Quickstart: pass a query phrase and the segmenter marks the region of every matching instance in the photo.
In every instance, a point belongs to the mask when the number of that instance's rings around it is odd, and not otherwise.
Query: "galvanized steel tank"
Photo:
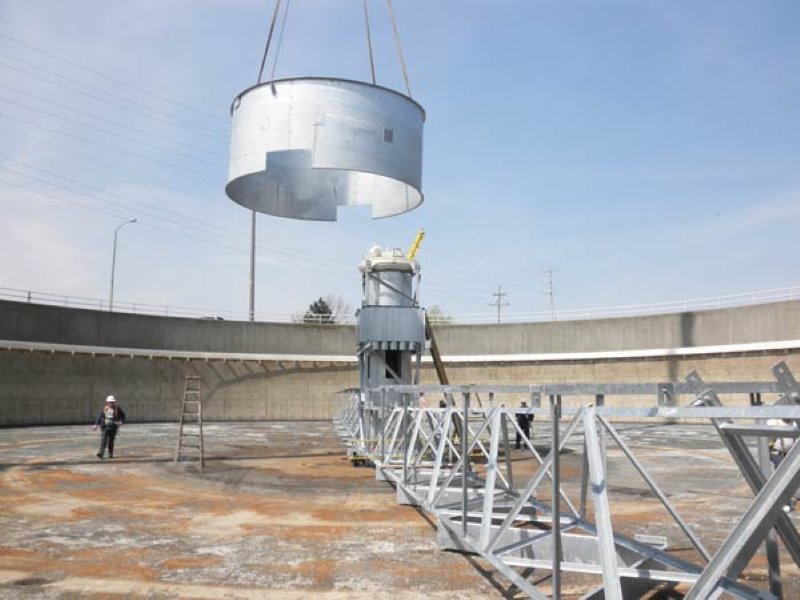
[[[376,246],[371,248],[359,266],[363,280],[363,292],[362,305],[357,313],[358,319],[357,334],[360,369],[360,386],[364,391],[388,384],[408,384],[419,380],[421,355],[424,351],[426,341],[424,309],[419,306],[415,298],[414,279],[420,268],[416,260],[410,259],[399,249],[386,249]],[[411,364],[416,357],[416,368]],[[371,396],[372,401],[378,400]]]
[[[292,78],[272,81],[249,88],[236,97],[231,107],[232,127],[229,174],[226,192],[231,199],[248,208],[277,216],[313,220],[336,220],[337,206],[371,205],[373,218],[389,217],[414,209],[423,202],[421,183],[424,110],[418,103],[397,91],[362,82],[332,78]]]

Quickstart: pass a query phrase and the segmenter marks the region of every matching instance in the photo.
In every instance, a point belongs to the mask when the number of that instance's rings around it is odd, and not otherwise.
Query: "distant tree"
[[[334,321],[331,309],[324,299],[320,297],[310,305],[303,317],[303,322],[311,324],[332,324]]]
[[[322,298],[330,309],[333,321],[336,323],[342,323],[351,322],[354,315],[353,309],[350,303],[343,298],[334,294],[328,294]]]
[[[432,325],[436,325],[451,324],[454,322],[454,318],[450,315],[445,314],[443,310],[437,305],[435,305],[427,309],[427,315],[429,320]]]

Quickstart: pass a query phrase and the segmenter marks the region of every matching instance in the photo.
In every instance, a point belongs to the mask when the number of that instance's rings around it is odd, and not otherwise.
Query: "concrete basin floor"
[[[375,480],[373,469],[352,467],[329,422],[237,422],[205,424],[206,468],[201,474],[193,463],[172,463],[177,434],[175,423],[130,424],[121,428],[113,461],[95,458],[98,435],[87,426],[0,428],[0,598],[516,598],[508,583],[477,558],[436,550],[434,526],[415,508],[396,505],[393,488]],[[711,427],[691,425],[660,427],[626,424],[619,429],[709,548],[715,550],[752,497]],[[609,449],[610,483],[615,526],[624,534],[646,533],[667,536],[672,550],[693,561],[697,558],[616,450]],[[576,492],[580,460],[576,447],[562,454],[567,490]],[[783,556],[785,597],[800,597],[798,571]],[[745,577],[755,587],[766,588],[765,560],[757,555]],[[565,589],[565,598],[578,597],[590,582],[576,578]],[[534,467],[521,451],[513,456],[518,478]],[[547,423],[534,424],[535,439],[547,440]]]

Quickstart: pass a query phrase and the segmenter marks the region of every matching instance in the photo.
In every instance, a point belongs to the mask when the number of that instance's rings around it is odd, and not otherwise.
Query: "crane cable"
[[[291,0],[286,0],[286,6],[284,10],[282,22],[281,27],[279,34],[272,68],[270,76],[270,80],[274,80],[279,55],[282,44],[283,37],[284,33]]]
[[[393,9],[392,0],[387,0],[387,7],[392,26],[395,44],[405,85],[407,96],[412,97],[410,83],[401,45],[397,24]],[[264,51],[257,79],[257,84],[261,83],[273,36],[283,0],[276,0],[273,10]],[[376,79],[368,6],[368,0],[363,0],[363,5],[372,85],[376,85]],[[274,79],[279,53],[288,14],[290,0],[287,1],[283,17],[276,50],[271,72],[270,79]]]
[[[394,14],[392,3],[392,0],[387,0],[387,6],[393,29],[395,42],[401,67],[403,76],[405,81],[406,89],[408,97],[412,97],[409,80],[405,63],[402,52],[399,36],[396,20]]]
[[[365,19],[366,33],[368,48],[368,52],[371,75],[373,85],[376,85],[376,79],[373,55],[373,51],[371,38],[370,25],[368,10],[367,0],[363,0],[364,15]]]
[[[258,75],[257,84],[261,83],[263,72],[266,62],[273,35],[278,13],[282,2],[282,0],[276,0],[272,16],[267,39]]]

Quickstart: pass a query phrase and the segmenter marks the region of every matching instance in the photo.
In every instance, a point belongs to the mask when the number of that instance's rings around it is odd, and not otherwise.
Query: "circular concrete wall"
[[[132,421],[177,420],[185,375],[199,375],[204,381],[204,414],[211,420],[262,419],[330,419],[339,407],[338,390],[357,385],[354,326],[235,322],[135,315],[0,301],[0,425],[86,422],[92,419],[106,394],[115,393],[129,410]],[[769,365],[784,359],[796,373],[800,373],[797,351],[791,341],[800,339],[800,302],[782,302],[729,309],[627,318],[506,325],[443,326],[435,329],[440,349],[447,360],[452,383],[636,382],[680,380],[694,368],[708,380],[769,380]],[[768,350],[737,346],[762,342],[781,342]],[[434,383],[432,368],[424,369],[424,381]],[[586,353],[607,353],[602,357],[587,357]]]

